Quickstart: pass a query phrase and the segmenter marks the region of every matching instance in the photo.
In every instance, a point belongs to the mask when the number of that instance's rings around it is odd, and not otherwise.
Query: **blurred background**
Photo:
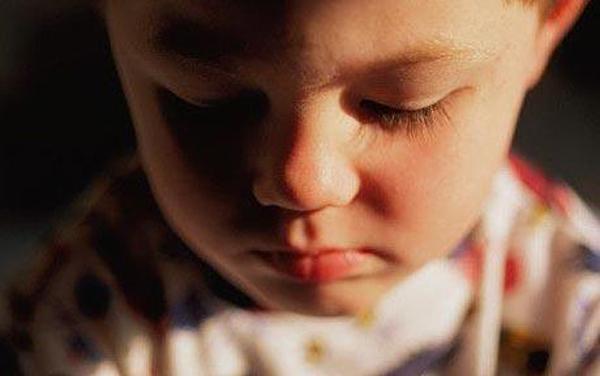
[[[51,227],[68,205],[109,162],[135,147],[125,102],[117,79],[103,25],[85,1],[65,0],[1,0],[0,8],[0,279],[29,255],[36,241]],[[572,185],[580,195],[597,209],[600,205],[600,56],[600,3],[591,1],[586,13],[556,54],[543,81],[528,97],[516,135],[515,145],[532,160]]]

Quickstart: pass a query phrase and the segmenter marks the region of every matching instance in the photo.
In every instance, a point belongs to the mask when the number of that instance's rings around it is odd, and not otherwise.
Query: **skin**
[[[540,20],[540,12],[532,7],[495,0],[414,1],[410,0],[357,0],[268,2],[250,7],[241,2],[153,0],[107,1],[104,11],[116,61],[134,121],[142,162],[162,211],[174,229],[198,255],[265,307],[313,315],[352,315],[374,306],[389,289],[431,260],[446,256],[477,223],[495,173],[506,158],[522,101],[543,70],[550,53],[583,6],[581,1],[567,1],[571,8],[552,19]],[[305,283],[277,274],[248,251],[291,249],[308,251],[330,247],[343,248],[371,247],[387,253],[385,258],[374,257],[363,264],[355,277],[326,283]],[[402,111],[400,121],[391,127],[364,106],[366,99]],[[243,99],[211,115],[199,108],[217,100],[239,98]],[[226,34],[243,40],[227,51],[217,48],[230,39]],[[437,103],[436,110],[417,117],[406,114]]]

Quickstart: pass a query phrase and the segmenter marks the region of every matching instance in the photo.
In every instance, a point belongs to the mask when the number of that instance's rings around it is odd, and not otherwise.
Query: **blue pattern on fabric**
[[[595,273],[600,273],[600,252],[592,249],[584,245],[580,245],[578,251],[574,257],[573,263],[577,269],[581,269],[589,271]]]
[[[469,233],[468,235],[463,238],[457,246],[449,253],[447,257],[450,259],[458,259],[465,255],[468,251],[473,240],[472,237],[472,233]]]
[[[600,336],[598,336],[595,343],[588,352],[583,355],[580,362],[579,368],[580,368],[579,372],[573,374],[584,374],[589,371],[591,371],[591,367],[600,357]]]
[[[459,345],[459,341],[453,341],[453,342],[424,350],[418,353],[399,366],[385,373],[384,376],[413,376],[421,375],[426,372],[434,370],[447,364],[456,353]]]
[[[75,333],[69,338],[68,343],[68,347],[71,351],[75,355],[82,360],[93,362],[97,362],[103,359],[104,357],[101,352],[97,347],[90,339],[83,336],[81,334]]]
[[[196,329],[204,319],[209,318],[210,312],[204,305],[202,301],[202,297],[197,289],[190,289],[181,300],[176,302],[172,307],[170,314],[171,323],[174,327],[182,329]]]
[[[583,263],[587,270],[597,273],[600,273],[600,252],[595,251],[583,246],[581,248],[583,260]]]

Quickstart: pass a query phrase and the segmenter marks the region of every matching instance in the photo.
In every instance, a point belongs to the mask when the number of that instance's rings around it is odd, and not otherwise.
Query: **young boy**
[[[76,219],[47,241],[39,266],[7,292],[0,363],[9,374],[138,375],[388,375],[599,374],[600,290],[600,225],[574,192],[563,184],[549,179],[508,149],[525,93],[539,80],[550,55],[585,6],[585,1],[428,0],[240,1],[107,0],[100,4],[137,133],[139,154],[119,166],[84,197]]]

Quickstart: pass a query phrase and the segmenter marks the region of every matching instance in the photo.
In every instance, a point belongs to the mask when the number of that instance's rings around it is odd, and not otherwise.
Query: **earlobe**
[[[535,86],[540,79],[553,53],[565,36],[575,23],[585,8],[589,0],[554,0],[552,5],[543,16],[535,41],[533,63],[528,84],[529,89]]]

